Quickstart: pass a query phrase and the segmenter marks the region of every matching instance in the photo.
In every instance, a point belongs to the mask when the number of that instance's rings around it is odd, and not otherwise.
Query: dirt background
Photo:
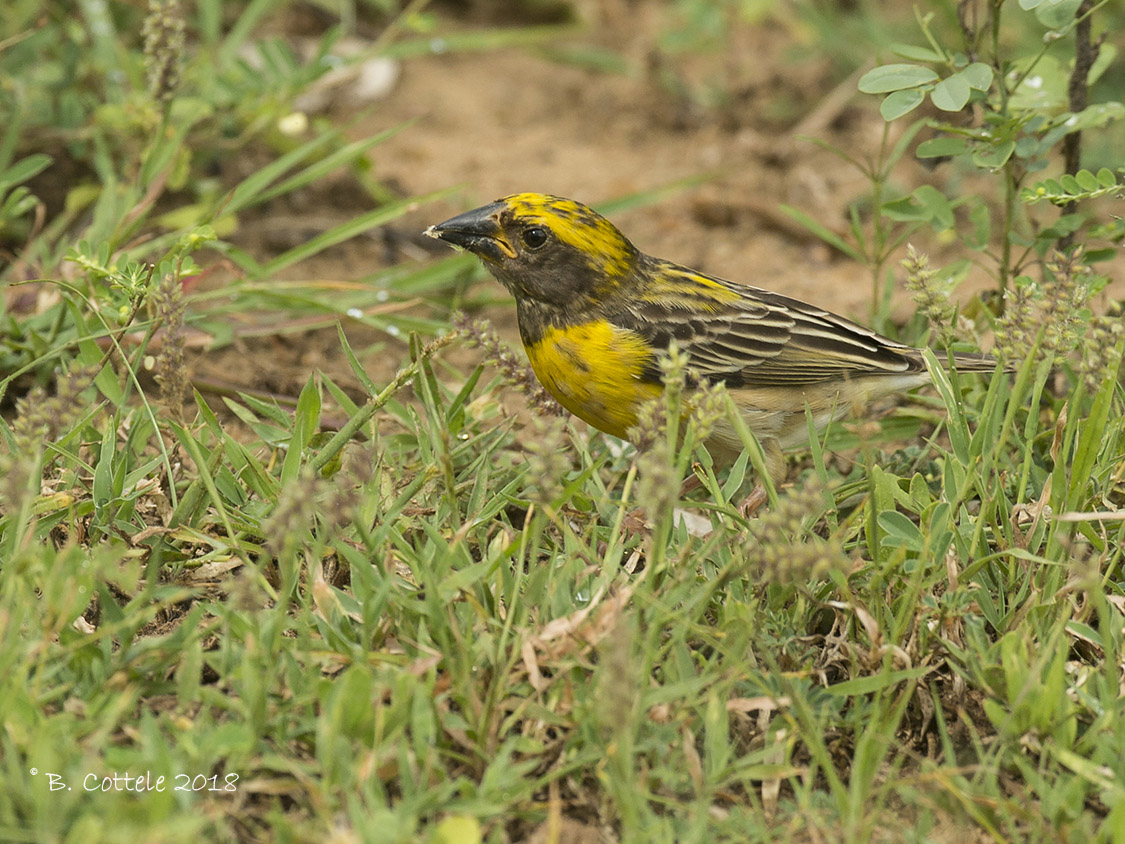
[[[794,206],[841,235],[847,231],[848,206],[870,190],[863,174],[804,136],[830,143],[861,159],[876,155],[884,130],[876,98],[857,94],[855,82],[866,66],[847,77],[831,58],[810,51],[798,26],[775,17],[752,22],[736,20],[713,49],[674,54],[657,46],[677,24],[671,3],[614,1],[568,5],[516,4],[527,16],[512,20],[513,4],[481,1],[433,7],[439,24],[432,53],[399,61],[396,78],[376,100],[364,101],[346,79],[323,93],[320,104],[341,125],[368,111],[348,132],[359,139],[412,120],[414,124],[370,153],[377,179],[401,197],[459,186],[451,199],[426,204],[385,231],[343,244],[296,268],[287,278],[356,279],[397,261],[423,262],[446,253],[441,244],[419,237],[423,228],[469,208],[521,190],[554,193],[594,204],[698,177],[701,183],[666,193],[657,201],[610,216],[641,249],[723,277],[776,290],[871,324],[873,289],[871,271],[827,246],[779,210],[782,204]],[[193,366],[200,381],[295,395],[314,367],[350,383],[334,329],[242,342],[197,358]],[[321,191],[303,191],[245,222],[235,240],[264,259],[372,207],[371,199],[339,179],[327,179]],[[443,52],[444,36],[540,24],[557,16],[560,9],[575,10],[582,27],[577,34],[534,46]],[[949,239],[939,242],[927,229],[910,239],[939,265],[965,257],[981,262],[958,292],[960,301],[992,285],[989,260]],[[945,187],[952,176],[965,191],[975,186],[947,165],[931,171],[907,156],[895,172],[894,187],[908,190],[927,181]],[[387,342],[364,359],[375,378],[387,377],[406,353],[402,341],[360,333],[353,344]],[[296,14],[281,26],[295,42],[311,41],[319,22]],[[619,60],[613,72],[582,65],[572,57],[590,49]],[[486,312],[503,334],[515,341],[514,308],[496,307]],[[892,314],[900,320],[911,313],[910,300],[899,284]],[[716,102],[702,103],[716,89],[723,94]],[[900,279],[899,254],[889,263]],[[997,189],[980,180],[984,196]]]

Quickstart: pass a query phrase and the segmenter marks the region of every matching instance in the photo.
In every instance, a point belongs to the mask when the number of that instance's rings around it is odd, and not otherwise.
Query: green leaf
[[[854,260],[862,262],[864,257],[855,247],[848,243],[841,237],[802,211],[787,205],[781,205],[780,210],[808,229],[827,243]]]
[[[888,64],[873,69],[859,79],[858,88],[861,92],[874,94],[891,92],[915,87],[936,81],[940,77],[932,70],[915,64]]]
[[[7,169],[0,173],[0,194],[10,186],[29,180],[52,164],[53,159],[48,155],[41,153],[37,153],[28,156],[15,163]]]
[[[931,49],[908,44],[896,43],[889,47],[893,53],[903,58],[918,62],[932,62],[937,63],[946,61],[944,56]]]
[[[1004,141],[991,146],[980,149],[973,155],[974,164],[985,169],[997,169],[1001,167],[1007,162],[1015,148],[1015,141]]]
[[[923,355],[934,386],[940,395],[949,415],[947,426],[952,450],[957,462],[962,466],[968,465],[970,436],[968,426],[963,407],[953,388],[949,375],[946,370],[938,361],[932,350],[923,348]]]
[[[828,694],[834,696],[854,697],[868,694],[892,687],[900,683],[919,678],[934,670],[932,666],[922,666],[894,671],[885,671],[879,674],[865,676],[828,686],[823,691]]]
[[[111,423],[106,426],[99,451],[98,461],[94,469],[92,484],[92,493],[95,505],[99,509],[105,506],[114,497],[112,480],[114,473],[114,461],[116,441],[116,425]]]
[[[10,192],[0,207],[0,224],[4,219],[13,220],[26,214],[33,210],[38,203],[37,199],[25,186],[19,186]],[[0,197],[4,190],[0,186]]]
[[[903,116],[913,110],[924,101],[925,95],[923,91],[918,89],[907,89],[890,93],[883,101],[880,106],[880,113],[884,120],[889,122]]]
[[[1101,186],[1106,187],[1113,187],[1118,183],[1115,174],[1109,168],[1103,167],[1098,170],[1097,178]]]
[[[1076,195],[1082,192],[1082,188],[1076,178],[1072,175],[1068,173],[1061,176],[1060,181],[1064,191],[1071,195]]]
[[[414,120],[409,120],[368,137],[354,142],[332,152],[288,179],[259,194],[256,198],[255,202],[263,202],[275,197],[292,192],[315,182],[334,170],[352,163],[359,159],[372,147],[392,138],[401,131],[413,125]]]
[[[914,153],[919,158],[930,158],[960,155],[968,151],[969,147],[966,138],[955,136],[940,136],[921,142]]]
[[[233,214],[259,201],[262,194],[273,181],[318,152],[321,147],[331,144],[338,140],[339,133],[334,131],[318,135],[304,144],[286,153],[253,173],[223,197],[215,209],[215,216]]]
[[[1102,128],[1110,124],[1125,118],[1125,105],[1114,100],[1093,105],[1067,118],[1064,124],[1067,133],[1071,133],[1096,128]]]
[[[432,844],[479,844],[483,841],[481,824],[475,817],[467,815],[451,815],[442,819],[435,828],[431,840]]]
[[[1114,260],[1117,256],[1117,249],[1112,246],[1100,249],[1087,249],[1084,254],[1084,259],[1087,263],[1092,264]]]
[[[1040,140],[1034,137],[1025,135],[1017,139],[1014,154],[1018,157],[1028,160],[1035,158],[1039,155],[1041,150],[1045,148]],[[1054,144],[1047,144],[1048,147]]]
[[[974,62],[959,72],[959,74],[969,85],[972,89],[980,91],[987,91],[991,86],[993,80],[994,74],[992,67],[982,62]]]
[[[472,392],[479,380],[483,372],[483,365],[478,365],[474,371],[470,374],[465,383],[454,398],[450,402],[446,412],[446,418],[450,423],[460,411],[467,402]]]
[[[895,547],[903,547],[916,552],[921,551],[924,545],[924,541],[918,526],[905,515],[895,510],[889,510],[879,514],[876,521],[884,532],[883,544]]]
[[[216,69],[222,69],[226,67],[236,58],[238,49],[251,35],[263,17],[277,5],[273,0],[250,0],[240,12],[222,44],[213,56]]]
[[[931,99],[935,106],[943,111],[952,112],[960,111],[967,104],[971,91],[969,83],[959,74],[955,74],[938,83],[931,92]]]
[[[1087,78],[1087,84],[1093,86],[1101,76],[1113,63],[1118,54],[1116,45],[1109,43],[1102,43],[1099,48],[1098,55],[1090,69]]]
[[[937,230],[946,230],[952,228],[954,223],[953,209],[947,197],[940,191],[930,185],[921,185],[912,194],[927,213],[927,218]]]
[[[990,242],[991,220],[991,213],[988,207],[982,203],[978,202],[969,211],[970,232],[965,235],[965,243],[971,249],[979,251],[987,248]]]
[[[925,119],[918,119],[909,125],[900,135],[898,139],[894,144],[889,155],[885,159],[885,166],[889,167],[895,164],[901,160],[917,135],[927,125]]]
[[[1062,30],[1073,22],[1082,0],[1047,0],[1035,6],[1035,17],[1046,27],[1053,30]]]
[[[1069,487],[1066,500],[1067,506],[1076,510],[1085,509],[1088,498],[1088,486],[1109,422],[1113,399],[1117,386],[1114,378],[1107,378],[1095,395],[1088,417],[1082,425],[1075,446],[1070,468]],[[1125,341],[1120,341],[1116,349],[1119,355]]]
[[[1053,55],[1044,55],[1030,70],[1013,92],[1009,99],[1009,108],[1015,111],[1037,112],[1042,111],[1055,111],[1066,107],[1067,99],[1068,71],[1061,66],[1059,61]],[[1008,78],[1012,83],[1023,72],[1025,67],[1030,67],[1030,59],[1017,62]]]
[[[116,408],[124,404],[124,394],[113,366],[108,362],[86,324],[85,318],[82,312],[71,299],[66,298],[66,307],[79,334],[77,360],[86,367],[102,365],[94,379],[94,383],[105,398]]]
[[[252,275],[256,278],[267,278],[275,275],[283,269],[317,254],[325,249],[387,223],[416,209],[418,205],[444,197],[454,192],[450,187],[427,194],[413,197],[385,205],[362,214],[321,233],[275,257],[263,265]]]
[[[305,447],[309,445],[318,427],[321,407],[320,393],[316,385],[314,376],[310,376],[299,395],[293,426],[292,436],[282,468],[281,481],[283,485],[293,482],[298,477]]]
[[[377,395],[380,389],[368,375],[352,348],[348,340],[342,324],[338,323],[337,327],[339,340],[352,372],[371,396]]]
[[[883,215],[892,220],[899,222],[923,222],[928,219],[921,208],[915,203],[913,197],[909,195],[895,200],[885,202],[880,209]]]
[[[880,210],[889,218],[901,222],[916,221],[930,223],[936,230],[943,231],[952,227],[954,222],[953,210],[949,200],[937,189],[928,185],[923,185],[906,197],[885,203]]]
[[[1097,764],[1089,758],[1062,747],[1051,746],[1050,751],[1057,761],[1065,766],[1096,788],[1101,790],[1112,796],[1112,800],[1109,804],[1119,807],[1125,803],[1125,790],[1120,779],[1115,777],[1113,771],[1106,766]],[[1118,832],[1122,829],[1120,825],[1114,828],[1114,832]]]

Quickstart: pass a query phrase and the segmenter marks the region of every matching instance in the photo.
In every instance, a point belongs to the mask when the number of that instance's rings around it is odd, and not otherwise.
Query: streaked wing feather
[[[624,321],[658,347],[665,348],[673,339],[689,356],[692,365],[708,380],[724,381],[730,386],[797,386],[864,375],[898,374],[922,370],[925,366],[914,350],[829,312],[779,294],[696,273],[654,258],[656,278],[671,279],[671,283],[655,285],[641,301],[631,304]]]

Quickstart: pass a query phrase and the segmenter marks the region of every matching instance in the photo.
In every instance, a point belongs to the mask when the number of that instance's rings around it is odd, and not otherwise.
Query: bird
[[[424,234],[472,253],[514,297],[520,337],[536,377],[560,405],[596,429],[626,440],[642,406],[663,391],[661,359],[673,344],[688,358],[688,370],[695,382],[722,383],[762,447],[770,480],[776,485],[786,476],[785,451],[809,444],[806,407],[818,431],[872,401],[926,384],[931,380],[921,349],[902,344],[823,308],[768,290],[727,280],[642,252],[611,221],[579,201],[547,194],[518,192],[426,228]],[[730,420],[721,420],[704,443],[717,466],[729,465],[742,452],[742,441]],[[960,372],[993,372],[998,360],[984,354],[956,353],[952,363]],[[766,500],[761,482],[744,505],[750,512]]]

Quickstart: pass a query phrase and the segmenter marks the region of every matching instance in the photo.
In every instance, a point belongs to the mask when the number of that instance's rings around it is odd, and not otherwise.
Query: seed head
[[[803,527],[808,516],[823,513],[823,489],[819,481],[814,478],[779,499],[777,506],[763,513],[751,522],[748,531],[747,554],[757,561],[766,580],[782,583],[817,578],[830,568],[846,568],[848,563],[838,539],[834,535],[826,539],[810,532]]]
[[[481,348],[485,353],[486,357],[500,372],[505,381],[525,393],[531,406],[542,413],[561,417],[567,413],[539,382],[530,367],[499,337],[489,320],[470,321],[464,313],[458,312],[452,318],[453,327],[474,346]]]
[[[161,389],[161,396],[172,412],[178,417],[182,416],[184,402],[189,390],[189,383],[186,372],[184,350],[184,322],[185,306],[181,281],[177,273],[166,273],[152,290],[149,300],[150,315],[162,326],[161,346],[156,358],[156,380]]]
[[[564,447],[564,421],[558,417],[535,416],[532,422],[532,432],[527,444],[528,460],[528,475],[532,480],[531,495],[539,504],[550,507],[556,504],[563,489],[562,480],[571,468],[569,450]]]
[[[953,332],[950,324],[956,309],[950,299],[952,285],[950,279],[939,279],[936,271],[930,267],[928,257],[908,243],[907,248],[907,257],[901,262],[906,271],[905,287],[914,293],[913,297],[920,311],[929,323],[932,331],[936,333],[943,343],[947,344],[953,340]]]
[[[149,91],[157,101],[165,104],[171,100],[179,84],[185,51],[185,24],[179,0],[150,0],[147,14],[143,26],[145,65]]]

